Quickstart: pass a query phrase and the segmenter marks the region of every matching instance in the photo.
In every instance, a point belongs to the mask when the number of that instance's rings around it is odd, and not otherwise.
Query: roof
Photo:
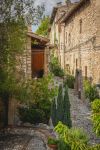
[[[52,12],[51,17],[50,23],[52,24],[54,19],[56,15],[56,13],[58,9],[58,7],[54,7]]]
[[[66,9],[67,7],[68,9],[68,5],[67,4],[63,4],[65,5],[62,5],[54,7],[52,12],[51,17],[50,23],[52,24],[56,15],[56,14],[58,10],[58,9],[62,9],[60,12],[62,13],[63,11],[63,15],[65,13]],[[72,3],[71,2],[71,4],[72,4]]]
[[[67,14],[72,7],[77,5],[79,3],[77,2],[73,2],[75,3],[71,3],[71,5],[67,6],[67,9],[65,9],[63,14],[60,16],[56,22],[60,22],[61,23],[66,14]]]
[[[72,16],[74,13],[75,12],[81,7],[88,2],[90,2],[90,0],[80,0],[80,2],[78,3],[75,4],[77,5],[73,5],[63,18],[61,22],[62,23],[63,23],[68,20],[66,19],[69,19],[71,15]]]
[[[28,32],[27,35],[33,39],[43,44],[47,44],[49,41],[49,39],[45,37],[44,37],[32,32]]]
[[[61,16],[59,13],[59,16],[57,20],[57,22],[61,19],[63,18],[61,17],[64,17],[66,13],[66,11],[67,13],[70,8],[71,7],[77,4],[78,2],[71,3],[71,0],[70,3],[68,1],[66,4],[54,7],[52,12],[51,17],[50,23],[52,24],[56,15],[57,12],[60,8],[61,10],[60,9]]]

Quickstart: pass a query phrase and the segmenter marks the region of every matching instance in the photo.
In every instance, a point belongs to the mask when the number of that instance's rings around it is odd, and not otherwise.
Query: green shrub
[[[36,105],[35,106],[35,108],[38,110],[41,110],[42,111],[44,116],[43,123],[48,123],[50,118],[51,106],[52,99],[56,96],[57,90],[58,89],[54,86],[54,82],[51,75],[49,75],[47,76],[37,80],[31,80],[25,85],[25,89],[24,93],[26,93],[26,90],[31,99],[29,99],[28,103],[28,107],[29,107],[31,111],[32,106]],[[27,107],[27,100],[25,103],[25,101],[23,101],[26,105]],[[34,110],[32,108],[32,112],[35,111],[37,110]],[[23,100],[24,100],[24,96],[23,95]],[[41,114],[40,115],[42,118]],[[40,118],[39,120],[41,121]]]
[[[41,110],[34,108],[25,108],[21,107],[18,109],[19,115],[19,117],[21,121],[25,123],[26,122],[28,122],[32,124],[40,123],[45,121],[45,113]]]
[[[36,107],[44,112],[45,122],[46,123],[48,124],[50,117],[51,107],[51,103],[48,99],[44,99],[44,100],[36,105]]]
[[[94,145],[89,145],[88,142],[88,138],[87,136],[82,129],[76,128],[72,128],[70,129],[65,125],[60,122],[59,122],[57,126],[55,127],[55,131],[57,132],[59,139],[59,143],[61,144],[58,144],[58,150],[99,150],[100,148],[100,144]]]
[[[59,140],[49,137],[48,140],[48,144],[53,145],[57,145],[58,146],[58,150],[71,150],[71,147],[62,140],[61,139]]]
[[[100,150],[100,144],[96,144],[98,145],[91,146],[87,149],[89,150]]]
[[[51,60],[50,65],[50,71],[56,76],[60,77],[64,77],[64,72],[62,68],[61,68],[57,58],[55,57],[54,56]]]
[[[70,129],[70,133],[74,139],[75,136],[76,139],[74,140],[79,139],[81,143],[83,143],[87,145],[88,139],[87,135],[86,134],[83,130],[84,129],[76,128],[72,128]]]
[[[60,122],[59,122],[57,126],[55,127],[55,131],[57,132],[59,136],[59,140],[61,140],[65,143],[66,143],[68,147],[69,145],[69,149],[68,150],[87,150],[87,141],[88,141],[87,137],[84,133],[83,130],[79,129],[75,129],[74,127],[74,129],[72,128],[70,129],[65,125]],[[66,147],[65,150],[67,150],[67,149]],[[63,148],[60,149],[63,150]]]
[[[100,99],[95,99],[92,103],[92,118],[94,126],[94,129],[97,135],[100,136]]]
[[[65,84],[64,82],[65,86],[67,84],[68,87],[73,89],[74,88],[75,78],[74,76],[67,74],[67,76],[65,80]]]
[[[58,140],[50,137],[48,139],[48,144],[55,145],[59,144],[58,143]]]
[[[61,139],[60,138],[58,145],[58,150],[71,150],[71,147]]]
[[[91,85],[91,83],[87,80],[84,81],[84,85],[85,97],[87,98],[91,101],[92,101],[97,98],[99,98],[99,95],[95,85]]]

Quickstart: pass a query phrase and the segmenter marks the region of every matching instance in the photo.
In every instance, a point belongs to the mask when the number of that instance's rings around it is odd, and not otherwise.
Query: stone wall
[[[92,78],[93,82],[98,83],[100,83],[100,34],[98,34],[100,31],[100,14],[100,1],[96,0],[91,0],[90,3],[87,3],[83,6],[77,11],[67,20],[66,19],[65,34],[65,68],[68,69],[68,66],[71,74],[75,75],[75,72],[76,68],[82,69],[82,75],[85,76],[87,75],[88,78]]]
[[[32,75],[31,64],[31,37],[27,36],[26,42],[25,49],[23,53],[22,60],[22,69],[24,73],[26,79],[30,79]]]
[[[51,26],[50,37],[50,44],[57,45],[58,51],[56,54],[58,54],[55,56],[57,56],[62,68],[64,68],[64,25],[59,23],[59,21],[58,21],[61,16],[65,13],[65,10],[67,13],[69,6],[70,8],[70,4],[67,5],[67,4],[63,5],[60,5],[57,9],[57,13],[56,11],[55,17]]]
[[[64,24],[59,24],[57,21],[61,12],[61,10],[65,10],[67,12],[66,8],[67,9],[69,7],[59,7],[51,27],[50,38],[51,44],[55,44],[55,39],[57,39],[58,51],[58,58],[62,68],[63,68],[70,73],[74,75],[75,75],[76,69],[81,69],[82,71],[82,75],[87,77],[93,80],[94,83],[100,83],[100,0],[91,0],[89,1],[88,1],[78,9],[74,12],[74,14],[70,16],[70,18],[65,21],[65,26],[64,28]],[[65,50],[65,54],[64,52]]]

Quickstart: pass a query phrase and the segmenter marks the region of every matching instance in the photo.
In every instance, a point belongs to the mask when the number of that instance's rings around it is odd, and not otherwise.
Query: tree
[[[63,103],[63,123],[67,125],[69,127],[71,127],[72,126],[70,112],[70,102],[69,101],[68,88],[66,84],[65,89],[65,93]]]
[[[43,4],[42,6],[37,5],[36,7],[35,2],[35,0],[0,0],[0,23],[8,20],[12,21],[10,20],[16,20],[16,22],[19,17],[23,17],[26,22],[30,24],[37,24],[40,20],[41,17],[43,13],[44,8]]]
[[[63,85],[60,85],[59,87],[57,99],[57,110],[56,107],[55,101],[52,102],[51,115],[52,121],[54,126],[57,125],[58,122],[60,121],[65,124],[70,128],[72,125],[70,115],[70,104],[68,92],[68,88],[67,85],[64,85],[64,88]]]
[[[50,19],[47,15],[46,18],[44,15],[44,18],[43,18],[39,27],[36,32],[37,34],[42,35],[47,37],[48,33],[48,29],[50,24]]]
[[[59,121],[63,121],[63,88],[61,84],[59,87],[59,88],[57,102],[57,124]]]
[[[57,124],[57,112],[55,98],[52,102],[51,109],[51,117],[53,125],[56,126]]]
[[[22,70],[18,70],[18,67],[21,60],[20,58],[21,58],[24,48],[26,40],[27,26],[27,25],[33,23],[37,24],[43,12],[43,7],[37,6],[36,8],[33,0],[8,0],[0,0],[0,97],[3,100],[5,108],[6,113],[5,111],[6,117],[7,116],[8,110],[8,106],[9,98],[17,96],[15,97],[17,97],[19,93],[26,95],[25,92],[20,93],[22,92],[18,91],[24,89],[24,92],[26,88],[27,87],[23,87],[22,74]],[[7,126],[7,117],[6,118],[5,126],[6,124]]]

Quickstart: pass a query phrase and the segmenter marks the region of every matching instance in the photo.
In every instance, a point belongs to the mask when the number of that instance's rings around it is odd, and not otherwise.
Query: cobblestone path
[[[10,129],[10,131],[6,131],[5,135],[4,133],[0,133],[0,150],[49,150],[49,148],[47,146],[47,136],[46,138],[47,134],[46,136],[47,132],[46,134],[47,131],[44,130],[43,132],[36,130],[35,130],[31,128],[24,128],[18,129],[20,128],[16,129],[18,128],[14,129]]]
[[[87,134],[89,138],[89,143],[93,144],[100,143],[100,138],[97,138],[95,134],[94,132],[93,134],[93,127],[92,123],[90,119],[91,111],[90,111],[88,106],[87,106],[85,102],[82,102],[82,100],[78,99],[76,95],[74,95],[74,91],[70,89],[69,90],[69,96],[71,107],[71,112],[72,126],[75,127],[83,128],[84,130]]]

